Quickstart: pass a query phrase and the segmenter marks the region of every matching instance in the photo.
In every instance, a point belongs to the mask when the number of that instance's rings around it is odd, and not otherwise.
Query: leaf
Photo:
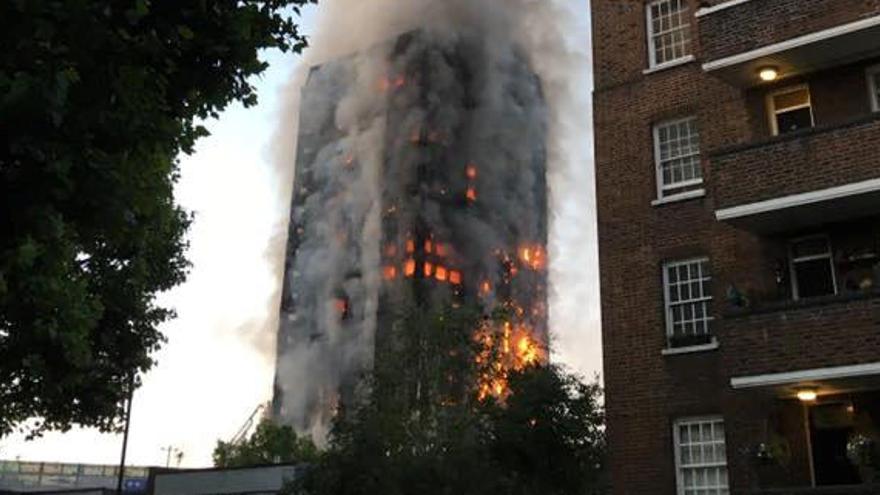
[[[177,30],[180,36],[184,39],[189,40],[193,39],[195,35],[193,31],[188,27],[184,25],[178,25]]]

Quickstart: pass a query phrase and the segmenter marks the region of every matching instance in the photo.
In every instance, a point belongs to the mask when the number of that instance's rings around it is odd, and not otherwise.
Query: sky
[[[181,467],[205,467],[211,464],[211,453],[218,439],[230,440],[256,407],[270,399],[274,369],[274,299],[282,277],[268,260],[270,241],[285,224],[288,198],[280,197],[272,155],[272,141],[281,120],[297,117],[281,114],[284,88],[301,57],[272,50],[263,54],[270,68],[254,82],[260,103],[249,110],[233,104],[219,118],[205,123],[212,135],[197,142],[194,155],[181,157],[181,178],[174,191],[178,202],[196,215],[189,236],[192,268],[187,282],[160,297],[160,303],[177,309],[178,317],[160,328],[169,340],[156,357],[159,363],[143,378],[144,386],[136,391],[133,403],[127,465],[165,466],[168,449],[183,452]],[[589,377],[601,370],[594,214],[590,163],[574,163],[573,183],[565,188],[565,197],[555,197],[555,218],[551,220],[551,321],[557,340],[554,359]],[[30,442],[19,435],[0,439],[0,460],[118,464],[122,436],[76,428],[68,433],[51,433]],[[577,23],[583,28],[576,40],[588,54],[589,26],[586,0],[569,0],[583,14]],[[321,7],[305,7],[300,25],[307,35],[315,29]],[[589,62],[586,58],[582,69],[585,101],[589,101]],[[566,274],[553,269],[553,255],[565,259]],[[584,141],[589,141],[590,129],[584,129]]]

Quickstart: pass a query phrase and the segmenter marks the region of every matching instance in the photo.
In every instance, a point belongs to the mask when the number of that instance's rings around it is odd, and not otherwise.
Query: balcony
[[[795,397],[795,390],[787,387],[799,385],[796,379],[788,380],[785,375],[795,370],[829,369],[870,364],[880,361],[880,290],[871,290],[796,301],[783,301],[727,312],[717,326],[724,368],[729,370],[734,388],[746,388],[772,386],[777,388],[778,396]]]
[[[880,112],[840,125],[806,129],[761,142],[721,150],[710,155],[712,179],[716,201],[716,218],[744,229],[766,234],[784,230],[793,230],[873,214],[880,211]]]
[[[770,66],[778,67],[781,77],[791,77],[880,55],[880,4],[858,0],[729,0],[698,10],[697,15],[704,70],[725,80],[734,86],[746,88],[760,84],[757,75],[760,68]]]

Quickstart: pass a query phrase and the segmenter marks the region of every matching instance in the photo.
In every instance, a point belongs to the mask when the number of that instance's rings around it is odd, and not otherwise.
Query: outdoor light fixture
[[[775,81],[778,77],[779,73],[777,68],[773,66],[767,66],[759,69],[758,75],[762,81],[769,82]]]
[[[815,389],[802,389],[797,391],[797,397],[800,401],[805,402],[811,402],[815,401],[817,397],[817,393]]]

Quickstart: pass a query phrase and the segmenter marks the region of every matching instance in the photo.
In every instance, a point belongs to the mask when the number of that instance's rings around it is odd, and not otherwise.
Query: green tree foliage
[[[293,21],[300,5],[315,0],[6,0],[0,3],[0,72],[0,222],[0,437],[31,417],[41,418],[32,433],[79,424],[115,430],[131,376],[153,366],[152,354],[164,341],[156,326],[174,315],[156,303],[155,295],[182,282],[187,270],[185,233],[191,217],[174,203],[172,192],[178,173],[177,154],[192,152],[195,141],[208,133],[197,121],[215,116],[229,104],[238,100],[248,107],[257,101],[249,79],[267,68],[257,55],[262,48],[301,51],[306,44]]]
[[[229,468],[281,463],[307,463],[314,462],[318,456],[317,448],[310,438],[299,437],[291,426],[278,425],[269,420],[262,420],[251,437],[237,444],[218,441],[213,454],[214,463],[216,467]]]
[[[588,383],[554,365],[533,366],[509,375],[510,396],[504,401],[478,401],[473,379],[482,371],[473,358],[479,351],[472,336],[479,319],[473,310],[450,309],[421,317],[416,310],[400,319],[382,339],[371,389],[360,406],[340,412],[331,436],[329,448],[306,474],[285,489],[289,495],[364,495],[380,493],[392,495],[474,495],[497,494],[522,495],[590,495],[602,493],[605,445],[601,391],[597,383]]]

